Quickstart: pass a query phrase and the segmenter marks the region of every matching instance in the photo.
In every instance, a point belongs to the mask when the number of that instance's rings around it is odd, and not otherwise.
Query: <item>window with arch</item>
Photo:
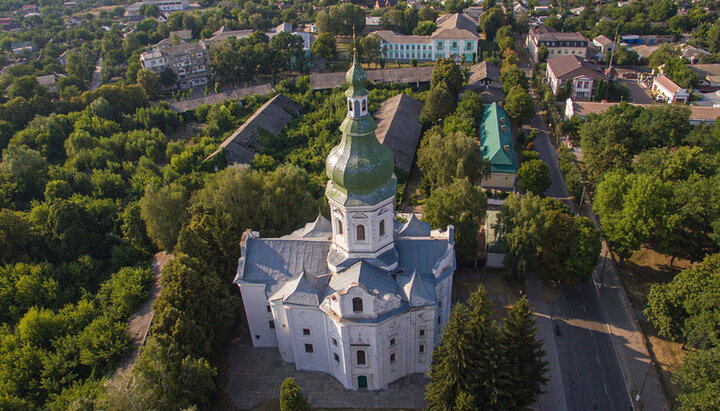
[[[366,363],[366,356],[365,351],[361,350],[358,350],[356,354],[357,360],[357,364],[360,365],[365,365]]]
[[[358,225],[356,229],[356,239],[359,241],[364,241],[366,237],[365,232],[365,227],[362,225]]]
[[[342,235],[343,233],[343,224],[341,220],[337,220],[337,231],[339,235]]]
[[[350,100],[348,100],[348,110],[351,111],[353,110],[352,105],[352,101]]]
[[[356,297],[352,299],[353,308],[353,312],[363,312],[363,302],[362,298],[358,297]]]
[[[381,220],[379,224],[379,234],[380,236],[384,236],[385,234],[385,220]]]
[[[362,112],[368,111],[367,110],[367,100],[363,99],[362,102]]]

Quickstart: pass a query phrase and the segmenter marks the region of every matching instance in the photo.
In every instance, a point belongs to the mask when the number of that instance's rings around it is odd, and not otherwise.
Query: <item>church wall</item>
[[[265,291],[266,284],[241,283],[240,288],[251,337],[254,347],[276,347],[278,343],[275,330],[271,328],[270,322],[275,320],[271,312],[266,309],[269,305]]]
[[[369,207],[353,207],[349,210],[334,201],[330,200],[333,234],[339,234],[338,220],[342,223],[343,231],[342,236],[335,243],[347,253],[362,253],[357,257],[373,257],[385,251],[387,247],[393,243],[393,204],[394,196],[377,205]],[[365,240],[358,240],[358,226],[364,226]],[[384,235],[380,235],[380,220],[384,221]]]
[[[283,360],[290,363],[294,363],[295,359],[292,344],[292,337],[290,331],[286,309],[282,302],[278,300],[270,303],[276,326],[276,334],[278,342],[278,348]]]
[[[286,306],[286,312],[288,319],[288,325],[290,337],[293,342],[293,353],[295,360],[296,369],[301,370],[320,371],[330,373],[328,358],[331,354],[328,353],[327,336],[327,331],[325,323],[325,314],[317,307],[293,306]]]
[[[439,304],[437,316],[440,318],[439,323],[436,317],[437,332],[434,337],[434,343],[438,344],[445,325],[449,317],[450,309],[451,311],[452,284],[454,273],[452,273],[436,285],[436,296],[438,299]]]

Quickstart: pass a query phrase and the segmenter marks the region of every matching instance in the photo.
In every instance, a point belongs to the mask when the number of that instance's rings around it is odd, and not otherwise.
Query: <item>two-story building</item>
[[[159,11],[164,13],[185,10],[190,8],[189,0],[142,0],[144,1],[137,2],[127,6],[125,10],[126,16],[136,16],[140,15],[140,10],[143,5],[153,5],[158,7]]]
[[[653,79],[652,90],[653,94],[658,101],[664,101],[670,104],[675,102],[686,103],[689,101],[689,91],[686,89],[679,86],[669,78],[663,74],[660,74]]]
[[[403,60],[434,61],[440,58],[451,58],[456,61],[462,61],[473,62],[477,57],[479,35],[477,31],[478,22],[467,14],[459,13],[443,15],[437,19],[437,29],[429,36],[407,35],[399,34],[393,31],[383,30],[372,33],[380,38],[382,58],[388,60]]]
[[[140,62],[143,67],[156,73],[160,73],[167,69],[171,69],[176,76],[178,88],[185,89],[204,86],[208,83],[210,55],[210,48],[208,44],[202,40],[197,42],[176,44],[167,44],[155,47],[149,51],[141,54],[140,58]]]
[[[548,84],[555,95],[560,92],[567,82],[571,82],[571,97],[575,99],[588,99],[592,97],[593,90],[597,82],[605,77],[600,69],[596,64],[588,62],[581,58],[575,55],[549,58],[547,64],[547,75],[546,79]]]
[[[526,38],[526,44],[534,60],[537,64],[540,60],[539,53],[543,45],[548,49],[548,58],[556,57],[566,55],[573,55],[585,58],[587,54],[588,43],[588,39],[578,32],[558,32],[551,28],[543,26],[536,26],[530,28],[529,32]]]

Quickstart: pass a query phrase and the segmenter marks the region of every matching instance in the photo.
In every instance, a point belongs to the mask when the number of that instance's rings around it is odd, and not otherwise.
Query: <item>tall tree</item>
[[[545,233],[545,222],[544,203],[540,196],[529,194],[524,196],[512,195],[505,200],[498,218],[498,225],[497,229],[499,237],[505,242],[508,250],[503,262],[505,279],[510,282],[518,282],[524,279],[525,274],[536,268],[537,248]]]
[[[472,184],[466,179],[456,179],[448,186],[442,186],[435,189],[427,200],[423,209],[424,217],[435,228],[443,229],[452,223],[455,227],[456,232],[458,259],[464,261],[471,261],[476,258],[478,246],[477,235],[480,223],[484,219],[487,207],[487,199],[481,188]]]
[[[437,187],[449,185],[457,178],[467,178],[470,182],[474,183],[479,179],[489,174],[489,164],[480,154],[474,139],[462,133],[458,132],[443,136],[439,129],[436,127],[429,130],[423,138],[418,154],[418,165],[423,174],[424,184],[433,189]]]
[[[539,159],[533,159],[523,163],[518,171],[518,186],[522,191],[534,193],[540,195],[544,195],[545,191],[550,187],[551,183],[549,175],[549,168],[545,162]]]
[[[675,377],[675,382],[680,384],[680,394],[678,395],[679,409],[683,411],[720,409],[720,347],[716,347],[709,350],[702,350],[692,351],[685,356],[684,361]]]
[[[283,382],[280,389],[280,411],[309,411],[310,407],[307,401],[303,396],[300,388],[292,377],[287,377]]]
[[[453,97],[456,102],[464,81],[464,77],[460,66],[451,59],[447,58],[443,58],[435,61],[431,81],[431,88],[440,87],[444,87]]]
[[[515,121],[519,125],[525,124],[527,121],[535,115],[535,105],[534,101],[527,91],[516,85],[507,95],[504,107],[508,113]]]
[[[160,187],[154,184],[148,185],[140,202],[140,209],[142,218],[145,222],[148,235],[160,248],[169,252],[173,250],[179,233],[188,216],[187,209],[189,203],[187,189],[176,181],[170,184]]]
[[[326,59],[327,60],[331,60],[334,58],[336,50],[336,43],[335,38],[332,34],[328,33],[322,33],[317,36],[311,47],[311,52],[315,55]]]
[[[503,368],[511,378],[510,388],[511,392],[512,409],[526,409],[534,403],[542,392],[542,386],[549,380],[546,376],[548,369],[548,362],[544,360],[545,352],[542,342],[536,339],[536,325],[529,306],[528,300],[524,297],[513,305],[504,321],[500,341]]]

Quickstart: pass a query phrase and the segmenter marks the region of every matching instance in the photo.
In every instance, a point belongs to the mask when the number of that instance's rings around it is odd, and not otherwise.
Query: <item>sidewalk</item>
[[[564,391],[562,375],[560,367],[558,354],[550,311],[543,298],[541,282],[537,275],[529,275],[526,280],[526,290],[529,303],[536,320],[537,326],[536,338],[543,342],[549,369],[549,383],[542,388],[546,390],[539,398],[538,405],[540,410],[552,410],[563,411],[568,409]]]

